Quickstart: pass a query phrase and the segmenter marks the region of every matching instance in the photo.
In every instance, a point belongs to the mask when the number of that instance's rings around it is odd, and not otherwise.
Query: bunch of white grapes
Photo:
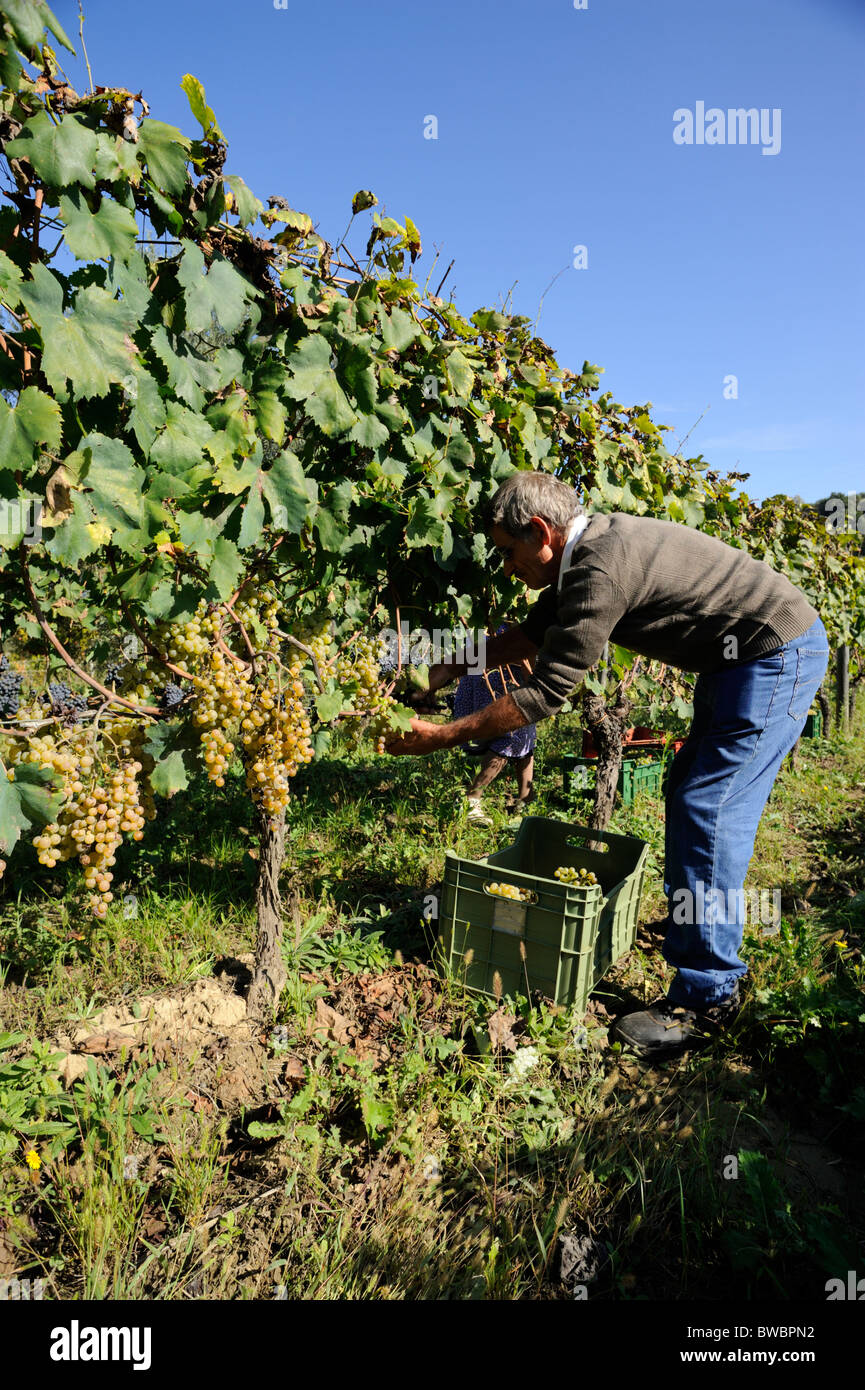
[[[295,651],[288,669],[288,680],[280,686],[272,677],[258,690],[255,703],[241,722],[241,738],[245,755],[247,786],[254,798],[270,816],[277,816],[289,802],[288,780],[296,775],[300,764],[312,762],[314,754],[311,738],[311,727],[304,704],[305,686],[300,676],[305,658],[303,653]]]
[[[255,590],[247,589],[237,600],[231,613],[221,614],[218,608],[209,609],[202,599],[191,621],[170,628],[162,644],[167,656],[188,670],[197,697],[191,715],[199,731],[208,778],[222,788],[233,752],[239,747],[243,754],[247,787],[253,798],[270,816],[277,816],[289,802],[288,784],[301,764],[312,761],[311,727],[306,708],[307,689],[301,676],[309,658],[295,646],[281,656],[283,639],[279,629],[279,595],[271,582]],[[330,624],[318,624],[307,639],[323,673],[326,669],[330,644]]]
[[[323,681],[331,672],[332,626],[330,620],[320,621],[313,626],[308,625],[302,628],[295,634],[311,651]]]
[[[102,752],[118,762],[109,775],[89,745],[87,732],[72,732],[59,739],[52,735],[31,738],[26,749],[16,750],[7,776],[14,780],[16,765],[28,763],[53,773],[62,783],[62,805],[55,821],[45,826],[33,839],[40,863],[51,868],[76,856],[84,869],[85,884],[91,891],[89,906],[96,918],[104,918],[113,896],[111,889],[116,853],[126,833],[135,841],[142,840],[145,821],[155,819],[156,811],[148,780],[155,761],[142,751],[145,729],[134,719],[109,720],[102,732]]]
[[[593,872],[585,868],[577,868],[570,866],[560,866],[554,872],[554,877],[569,886],[587,887],[598,884],[598,879]]]
[[[503,882],[493,882],[488,885],[489,894],[516,901],[533,902],[535,895],[530,889],[522,889],[515,885]]]
[[[248,669],[235,663],[218,648],[214,646],[208,648],[205,673],[193,673],[192,681],[198,697],[192,717],[199,729],[208,778],[218,786],[224,786],[227,767],[235,745],[229,736],[232,727],[238,719],[248,717],[253,708]]]
[[[384,754],[387,733],[390,727],[389,708],[396,703],[393,696],[384,694],[380,688],[380,665],[385,653],[382,637],[367,637],[359,635],[352,639],[350,653],[343,653],[337,658],[336,673],[338,680],[344,684],[355,682],[358,688],[352,697],[355,710],[370,716],[367,731],[370,737],[374,740],[376,752],[380,755]],[[349,741],[352,747],[360,741],[360,730],[355,730]],[[356,725],[361,722],[352,720],[352,724]]]

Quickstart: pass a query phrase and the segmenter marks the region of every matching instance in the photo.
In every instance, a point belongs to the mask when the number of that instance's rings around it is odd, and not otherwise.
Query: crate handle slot
[[[511,902],[515,904],[527,907],[538,904],[539,899],[537,893],[531,891],[530,897],[526,898],[512,899],[496,893],[492,892],[489,882],[482,885],[484,894],[492,897],[495,902]]]
[[[568,847],[579,848],[584,848],[587,842],[591,843],[595,852],[607,853],[610,849],[610,845],[602,840],[598,840],[594,837],[600,832],[594,832],[588,830],[576,832],[572,834],[567,838],[566,843]]]

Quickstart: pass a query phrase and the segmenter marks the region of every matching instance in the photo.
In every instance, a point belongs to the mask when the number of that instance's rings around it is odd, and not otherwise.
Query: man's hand
[[[464,673],[464,667],[455,665],[455,662],[434,664],[429,669],[429,676],[428,691],[432,693],[451,683],[456,677]]]
[[[424,755],[440,749],[450,748],[474,741],[481,742],[490,740],[527,725],[530,721],[522,714],[511,695],[506,695],[482,709],[460,719],[442,724],[436,724],[416,718],[411,720],[411,733],[388,740],[385,745],[387,753],[395,755],[406,754]]]
[[[400,697],[403,703],[423,714],[443,713],[447,707],[445,698],[428,689],[410,691]]]
[[[429,668],[429,681],[427,690],[412,690],[402,697],[403,702],[424,714],[442,713],[446,707],[443,698],[437,696],[438,691],[453,681],[462,671],[462,667],[458,667],[453,662],[436,664]]]
[[[393,738],[385,743],[386,753],[397,756],[405,754],[418,755],[428,754],[444,746],[441,732],[444,726],[419,719],[414,717],[411,722],[411,732]]]

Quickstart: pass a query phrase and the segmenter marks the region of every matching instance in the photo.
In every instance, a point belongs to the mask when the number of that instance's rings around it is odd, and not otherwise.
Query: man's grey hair
[[[514,473],[498,489],[491,501],[489,509],[489,527],[498,525],[516,539],[527,539],[532,533],[531,518],[538,515],[556,530],[565,531],[573,520],[584,511],[577,499],[574,489],[551,474],[529,470]]]

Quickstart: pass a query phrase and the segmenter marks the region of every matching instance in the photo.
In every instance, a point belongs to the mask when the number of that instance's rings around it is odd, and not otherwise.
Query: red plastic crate
[[[670,748],[675,754],[683,745],[685,739],[672,739],[665,742],[664,738],[656,733],[650,738],[640,739],[628,736],[633,734],[634,730],[629,730],[626,735],[624,747],[625,753],[642,754],[656,752],[660,755],[665,747]],[[597,750],[590,731],[586,729],[583,733],[582,749],[581,756],[585,758],[597,758]]]

